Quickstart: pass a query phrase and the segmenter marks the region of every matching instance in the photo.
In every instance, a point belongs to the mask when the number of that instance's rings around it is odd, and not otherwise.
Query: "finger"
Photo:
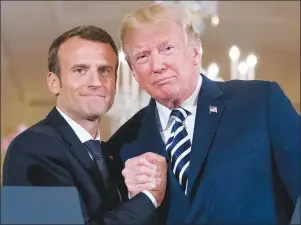
[[[149,183],[141,184],[140,184],[136,186],[140,189],[139,190],[143,191],[147,190],[148,191],[158,191],[160,187],[158,185],[155,180],[155,178],[153,181]]]
[[[144,191],[148,190],[146,191],[158,191],[159,189],[156,184],[155,182],[149,182],[151,183],[139,184],[127,184],[128,191],[131,192],[135,193]]]
[[[145,157],[149,162],[153,164],[157,164],[158,156],[160,155],[151,152],[147,152],[146,154],[145,152]]]
[[[156,165],[152,163],[144,157],[142,158],[140,158],[138,164],[140,166],[144,166],[155,170],[157,169]]]
[[[146,155],[146,159],[153,164],[157,164],[156,165],[167,163],[165,162],[167,161],[165,157],[157,154],[156,153],[148,152]]]
[[[128,159],[125,163],[125,167],[130,167],[134,166],[141,165],[152,168],[152,167],[155,168],[155,164],[154,166],[150,161],[149,162],[146,158],[148,154],[149,153],[144,153],[144,154],[139,156]]]
[[[155,178],[156,177],[158,176],[159,172],[157,168],[155,169],[143,166],[140,166],[136,168],[133,172],[135,172],[136,175],[144,175]]]
[[[131,159],[126,160],[125,165],[125,167],[129,167],[134,166],[138,164],[139,164],[139,162],[140,156],[136,156],[138,157],[129,158]]]
[[[148,183],[152,183],[155,178],[149,177],[150,176],[141,175],[139,176],[135,176],[127,177],[126,182],[126,183],[136,185],[144,184]]]
[[[150,167],[140,166],[131,166],[133,167],[129,167],[122,170],[122,175],[125,177],[130,176],[134,176],[145,175],[151,177],[158,177],[159,171],[155,169],[156,170],[148,168]]]

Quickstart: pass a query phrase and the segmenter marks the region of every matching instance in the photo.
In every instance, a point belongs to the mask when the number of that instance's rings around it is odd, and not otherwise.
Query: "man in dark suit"
[[[166,197],[160,208],[162,218],[169,224],[289,224],[293,209],[300,192],[300,117],[277,83],[264,81],[243,81],[215,82],[198,73],[201,55],[195,33],[186,15],[180,7],[172,4],[158,3],[138,10],[125,17],[121,29],[121,40],[127,61],[136,79],[152,98],[148,106],[142,109],[120,128],[109,141],[113,148],[121,148],[121,157],[126,164],[123,174],[128,185],[130,177],[143,175],[134,162],[142,158],[145,152],[151,152],[164,156],[168,161],[168,185]],[[131,181],[130,192],[136,192],[135,187],[144,182]]]
[[[56,105],[46,118],[33,126],[14,139],[8,149],[6,154],[3,171],[3,184],[11,186],[74,186],[78,189],[84,219],[87,224],[104,224],[108,225],[123,224],[147,224],[151,225],[156,223],[156,204],[160,205],[165,193],[164,181],[157,187],[156,191],[141,190],[128,200],[128,192],[121,173],[121,163],[113,149],[109,149],[105,143],[100,143],[99,124],[102,115],[109,110],[113,103],[116,86],[116,77],[118,65],[118,51],[110,35],[102,29],[92,26],[80,26],[66,32],[53,42],[49,50],[48,59],[49,72],[47,78],[48,87],[56,97]],[[164,171],[166,167],[166,161],[149,155],[150,162],[156,161],[158,167],[147,171],[154,174],[157,170]],[[156,179],[149,177],[149,184],[157,185]],[[161,175],[160,179],[165,179]]]

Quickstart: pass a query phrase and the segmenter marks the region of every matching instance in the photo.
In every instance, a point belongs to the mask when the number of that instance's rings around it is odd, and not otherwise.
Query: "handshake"
[[[167,169],[167,163],[165,157],[155,154],[156,153],[147,152],[142,155],[129,159],[125,162],[125,167],[122,172],[123,178],[124,176],[126,186],[127,186],[130,197],[134,197],[136,195],[141,192],[146,191],[150,192],[156,200],[158,206],[160,206],[164,198],[166,189]]]

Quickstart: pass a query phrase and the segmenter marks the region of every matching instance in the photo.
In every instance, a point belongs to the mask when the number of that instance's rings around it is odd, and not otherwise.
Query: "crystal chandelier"
[[[230,48],[229,52],[230,74],[230,80],[236,80],[234,79],[245,80],[254,80],[255,78],[255,68],[257,64],[257,56],[253,53],[249,53],[245,59],[240,60],[240,49],[235,45],[234,45]],[[203,67],[200,72],[204,74],[212,80],[219,81],[224,81],[222,77],[220,77],[219,72],[219,68],[218,63],[214,62],[210,64],[209,65],[206,71]]]
[[[202,35],[205,29],[205,24],[204,20],[208,18],[211,18],[211,23],[213,26],[217,26],[219,22],[218,11],[218,1],[168,1],[169,3],[173,3],[180,4],[186,9],[190,12],[192,25],[194,29],[195,32],[200,36]],[[158,3],[164,1],[154,1]]]

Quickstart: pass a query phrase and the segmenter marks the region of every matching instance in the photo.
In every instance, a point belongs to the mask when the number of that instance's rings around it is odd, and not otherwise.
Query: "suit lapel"
[[[210,80],[203,75],[203,80],[200,92],[198,98],[197,109],[194,129],[193,140],[190,159],[190,170],[188,178],[188,193],[192,195],[189,197],[193,198],[193,193],[192,193],[194,184],[199,173],[200,173],[209,150],[219,123],[223,113],[224,108],[226,105],[226,101],[222,99],[223,94],[219,88],[216,83]],[[214,112],[216,108],[217,112]],[[210,112],[210,107],[212,109]]]
[[[152,98],[148,106],[148,111],[146,115],[140,130],[138,137],[138,143],[139,147],[138,152],[139,150],[141,154],[147,152],[153,152],[160,155],[164,156],[168,160],[170,159],[169,158],[166,152],[164,143],[161,136],[159,128],[160,126],[156,109],[156,104],[155,102]]]
[[[57,108],[53,108],[53,109],[48,115],[46,119],[49,125],[51,125],[59,134],[64,141],[66,143],[69,145],[69,149],[70,153],[74,156],[86,171],[92,176],[93,180],[97,186],[101,191],[105,191],[104,185],[102,183],[101,177],[97,168],[93,161],[90,157],[85,147],[81,142],[72,129],[62,116],[59,113],[56,109]]]

